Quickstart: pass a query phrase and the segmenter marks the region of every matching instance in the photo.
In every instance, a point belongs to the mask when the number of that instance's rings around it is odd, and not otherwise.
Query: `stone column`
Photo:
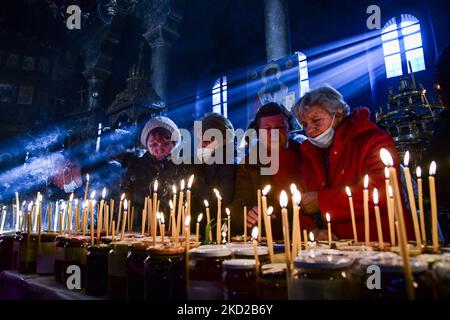
[[[287,4],[286,0],[264,0],[265,20],[266,51],[267,60],[268,62],[282,58],[286,56],[290,53],[289,24],[289,18],[287,10]]]
[[[172,42],[176,40],[179,36],[177,32],[161,25],[159,25],[144,34],[143,36],[151,47],[151,54],[150,77],[151,84],[157,94],[163,101],[167,102],[167,93],[169,70],[169,62],[171,46]]]

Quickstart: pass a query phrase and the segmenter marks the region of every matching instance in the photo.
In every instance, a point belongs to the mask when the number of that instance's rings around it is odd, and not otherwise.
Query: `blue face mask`
[[[333,115],[333,119],[331,124],[330,127],[321,134],[318,136],[314,138],[309,137],[308,140],[314,145],[320,148],[327,148],[331,146],[334,140],[335,131],[334,131],[333,127],[332,127],[334,123],[335,115]]]

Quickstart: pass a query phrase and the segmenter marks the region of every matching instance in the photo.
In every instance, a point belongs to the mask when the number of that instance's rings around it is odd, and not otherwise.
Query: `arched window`
[[[309,78],[307,60],[306,56],[302,53],[301,52],[297,52],[299,65],[299,69],[300,87],[300,96],[302,97],[305,93],[309,91]]]
[[[212,110],[213,112],[222,114],[225,117],[227,117],[227,80],[226,76],[223,76],[216,80],[212,89]]]
[[[403,75],[405,73],[410,73],[411,71],[409,65],[410,62],[411,64],[413,72],[425,70],[425,64],[421,33],[419,20],[414,16],[407,14],[402,14],[400,23],[397,23],[397,18],[392,18],[385,24],[381,35],[386,73],[386,77],[389,78]],[[403,66],[407,66],[406,72]]]

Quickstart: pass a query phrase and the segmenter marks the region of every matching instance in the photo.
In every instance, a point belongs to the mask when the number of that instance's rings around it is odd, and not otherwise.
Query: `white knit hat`
[[[150,119],[145,125],[142,131],[140,139],[141,142],[144,147],[147,147],[147,141],[149,133],[154,129],[159,127],[163,128],[167,130],[171,133],[174,140],[176,147],[180,143],[181,139],[180,133],[178,128],[176,124],[170,119],[166,117],[162,116],[157,116],[157,117]]]

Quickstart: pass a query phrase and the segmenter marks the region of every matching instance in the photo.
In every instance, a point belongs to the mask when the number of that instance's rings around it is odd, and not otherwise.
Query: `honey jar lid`
[[[204,246],[200,246],[200,247],[190,250],[190,254],[195,257],[224,257],[231,256],[232,252],[228,249],[220,246],[216,246],[216,248],[210,248],[212,247],[204,248]]]
[[[286,275],[287,267],[285,263],[273,263],[269,264],[266,264],[261,266],[261,277],[263,278],[276,277],[283,277]]]
[[[252,247],[245,247],[247,248],[236,249],[234,252],[235,255],[241,256],[245,256],[254,257],[254,248]],[[270,254],[269,253],[268,247],[262,246],[258,246],[257,248],[257,252],[258,256],[266,255]]]
[[[399,256],[389,256],[381,254],[377,254],[370,257],[362,259],[359,262],[361,268],[365,269],[371,265],[375,265],[379,267],[381,271],[393,273],[403,273],[403,259]],[[414,273],[418,273],[426,271],[428,267],[427,263],[416,258],[409,258],[410,262],[411,270]]]
[[[439,278],[442,279],[450,280],[450,261],[440,261],[442,262],[437,262],[433,267],[434,274]]]
[[[318,254],[312,253],[308,255],[301,255],[295,258],[294,263],[295,267],[299,268],[322,269],[339,269],[348,267],[352,265],[355,260],[350,257],[325,254]]]

